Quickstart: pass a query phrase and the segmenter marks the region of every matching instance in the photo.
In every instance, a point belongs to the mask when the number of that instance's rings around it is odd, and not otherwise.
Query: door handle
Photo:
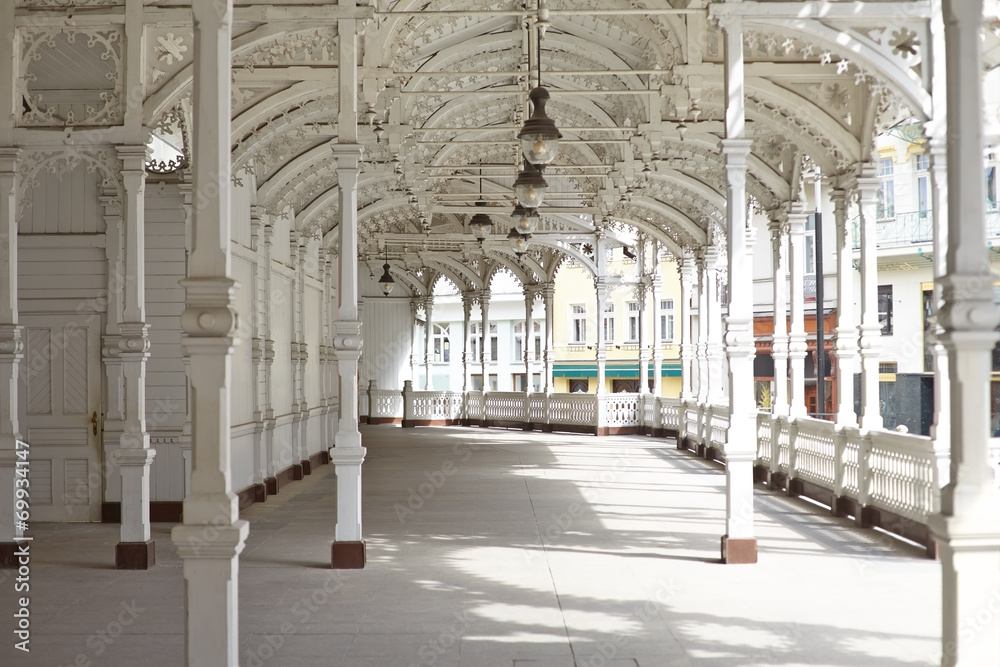
[[[93,435],[97,436],[98,432],[98,417],[96,411],[94,411],[91,420]]]

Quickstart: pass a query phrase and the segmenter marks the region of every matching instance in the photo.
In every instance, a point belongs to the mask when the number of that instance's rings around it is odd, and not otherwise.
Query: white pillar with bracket
[[[790,313],[790,327],[788,353],[791,369],[791,379],[789,413],[791,417],[800,417],[808,415],[805,399],[805,358],[807,351],[807,337],[804,326],[804,282],[805,258],[804,237],[807,215],[803,203],[800,199],[792,204],[788,216],[789,237]]]
[[[121,569],[146,569],[155,563],[155,548],[150,536],[149,506],[150,496],[149,482],[150,466],[156,453],[150,446],[145,417],[145,371],[150,349],[149,326],[145,321],[145,239],[144,210],[146,146],[120,146],[117,153],[122,162],[125,197],[123,204],[123,257],[124,275],[112,279],[123,295],[118,341],[124,382],[123,401],[123,421],[120,448],[114,451],[114,460],[121,473],[121,528],[120,541],[116,546],[116,568]]]
[[[861,360],[861,417],[860,424],[863,429],[882,429],[883,421],[880,412],[879,379],[879,361],[881,328],[878,315],[878,289],[876,221],[876,195],[880,182],[875,176],[875,168],[871,165],[865,165],[857,181],[860,215],[862,307],[861,322],[859,328],[859,344]]]
[[[22,436],[19,430],[18,407],[18,382],[19,368],[24,352],[23,327],[19,324],[17,288],[18,284],[17,217],[18,171],[21,153],[17,148],[0,147],[0,386],[5,387],[0,404],[0,567],[7,568],[17,567],[17,542],[25,532],[15,523],[15,481],[18,469],[25,469],[25,465],[18,466],[18,442]]]
[[[173,528],[171,537],[183,562],[186,591],[186,666],[191,667],[236,667],[238,663],[238,559],[248,534],[249,523],[239,519],[238,500],[231,483],[230,412],[231,361],[237,323],[235,304],[236,283],[231,277],[230,135],[232,0],[218,2],[194,4],[194,64],[192,157],[194,188],[192,236],[187,278],[181,283],[186,293],[186,306],[181,318],[183,352],[190,357],[193,465],[189,492],[183,503],[183,523]]]
[[[745,138],[744,82],[742,21],[731,17],[725,23],[726,138],[722,139],[722,150],[725,160],[727,191],[726,213],[728,270],[727,313],[725,320],[725,352],[728,362],[729,426],[726,437],[726,532],[722,539],[721,556],[725,564],[757,563],[757,541],[754,536],[753,467],[757,450],[756,412],[753,364],[755,353],[753,322],[753,262],[751,246],[753,227],[749,225],[746,177],[752,141]]]
[[[986,216],[983,171],[982,62],[982,2],[943,0],[947,71],[948,233],[939,318],[943,331],[938,337],[948,353],[951,421],[951,457],[950,480],[941,493],[941,513],[929,516],[929,526],[940,550],[942,569],[942,667],[975,667],[1000,664],[1000,614],[996,613],[1000,592],[1000,492],[995,481],[995,464],[990,461],[990,388],[993,349],[997,341],[1000,314],[993,302],[994,284],[986,246]]]
[[[693,252],[689,249],[685,249],[678,261],[678,269],[680,276],[681,294],[679,314],[679,324],[681,333],[680,344],[681,370],[681,391],[680,398],[681,402],[693,401],[694,395],[693,388],[694,384],[695,366],[694,350],[695,344],[692,337],[692,303],[695,297],[696,269]]]
[[[852,253],[851,231],[847,221],[847,196],[843,189],[837,188],[830,194],[834,209],[834,217],[836,233],[837,293],[838,322],[835,332],[835,350],[837,362],[837,400],[836,423],[841,426],[857,426],[857,419],[854,403],[854,379],[857,355],[857,325],[854,314],[854,273]]]

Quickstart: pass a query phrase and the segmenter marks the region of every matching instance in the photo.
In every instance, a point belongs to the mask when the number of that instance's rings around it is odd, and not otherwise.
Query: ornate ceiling
[[[474,289],[490,270],[505,266],[526,282],[548,281],[565,258],[591,263],[595,234],[626,244],[641,233],[675,254],[705,244],[725,219],[725,178],[719,141],[723,134],[723,25],[741,15],[745,40],[747,137],[753,141],[747,187],[759,210],[782,208],[799,191],[804,162],[847,185],[872,151],[874,135],[902,119],[933,120],[937,98],[929,53],[935,31],[930,2],[705,2],[701,0],[552,0],[540,14],[537,0],[362,0],[358,105],[363,164],[358,193],[360,258],[379,269],[386,251],[397,275],[419,292],[425,267],[447,275],[463,289]],[[268,3],[238,2],[233,44],[232,142],[235,179],[256,189],[256,202],[266,214],[291,216],[298,231],[322,236],[332,248],[338,218],[336,162],[329,147],[337,142],[337,14],[329,2]],[[146,0],[137,39],[135,8],[121,0],[18,0],[18,87],[24,101],[16,117],[19,127],[111,128],[123,123],[135,84],[142,90],[142,122],[179,147],[187,140],[192,70],[191,10],[178,0]],[[527,113],[527,93],[535,84],[540,52],[541,82],[552,94],[547,110],[564,134],[557,161],[544,174],[550,185],[531,252],[517,259],[506,243],[519,148],[515,136]],[[466,226],[480,199],[495,222],[494,232],[480,248]],[[984,37],[989,71],[1000,61],[1000,25],[994,8]],[[162,173],[184,165],[180,159],[151,166]],[[539,18],[547,26],[538,48]]]

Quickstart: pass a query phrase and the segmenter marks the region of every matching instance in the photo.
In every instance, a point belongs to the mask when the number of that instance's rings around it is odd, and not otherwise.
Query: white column
[[[781,210],[772,211],[769,227],[772,249],[773,283],[773,321],[772,354],[774,370],[774,387],[771,400],[773,417],[787,416],[789,412],[788,349],[789,344],[787,311],[788,301],[788,225]]]
[[[308,239],[299,233],[297,243],[295,297],[297,301],[295,331],[295,342],[293,342],[293,363],[297,366],[296,391],[293,395],[297,395],[297,403],[294,407],[295,415],[293,426],[297,430],[296,437],[298,445],[299,464],[304,474],[311,474],[311,464],[308,451],[308,432],[309,406],[306,399],[305,382],[306,365],[308,360],[308,347],[306,343],[305,321],[306,259],[308,252]]]
[[[485,396],[489,389],[489,356],[490,346],[489,308],[490,298],[488,289],[484,289],[480,294],[481,322],[480,357],[482,377],[482,390],[484,398],[483,409],[483,419],[485,422]]]
[[[463,339],[462,356],[463,378],[463,393],[467,393],[471,388],[471,364],[472,360],[469,351],[471,312],[474,294],[468,292],[462,292],[463,319]]]
[[[651,284],[651,297],[653,301],[653,319],[651,348],[652,352],[653,380],[652,394],[656,396],[662,396],[662,379],[663,345],[660,328],[660,322],[663,315],[660,310],[660,305],[662,298],[662,277],[659,273],[659,251],[654,244],[654,263],[653,268],[654,272]]]
[[[982,1],[943,0],[947,65],[948,227],[945,273],[941,278],[942,304],[938,314],[944,331],[938,336],[948,353],[951,419],[951,479],[942,491],[940,514],[929,516],[929,524],[940,549],[942,568],[942,667],[975,667],[1000,664],[1000,614],[995,612],[1000,595],[1000,497],[989,455],[989,441],[991,352],[998,338],[995,328],[1000,324],[1000,313],[993,304],[993,279],[986,247],[982,111]]]
[[[331,547],[332,567],[358,569],[365,566],[365,544],[362,538],[361,469],[366,453],[358,427],[358,369],[362,343],[362,334],[358,308],[358,247],[357,192],[362,148],[357,142],[358,40],[359,26],[356,19],[338,20],[339,47],[338,88],[339,102],[338,125],[338,144],[332,147],[338,163],[339,221],[338,235],[340,247],[339,264],[338,314],[334,344],[340,382],[340,419],[331,458],[337,479],[337,519],[334,541]],[[340,0],[340,6],[347,7],[357,4],[352,0]]]
[[[554,287],[553,283],[546,283],[543,287],[543,299],[545,315],[544,362],[544,374],[545,390],[546,394],[551,394],[553,390],[553,354],[554,342],[553,309]]]
[[[532,387],[531,386],[532,375],[531,362],[531,346],[533,342],[532,320],[532,309],[534,298],[534,294],[533,289],[526,285],[523,289],[525,304],[524,336],[523,343],[523,348],[525,368],[525,396],[530,395]],[[530,415],[525,414],[525,422],[530,421]],[[525,409],[528,407],[526,402]]]
[[[121,282],[116,278],[108,281],[106,292],[107,305],[105,333],[102,337],[102,361],[104,365],[106,382],[106,399],[102,429],[102,447],[106,453],[119,448],[123,429],[124,389],[120,343],[120,324],[123,320]],[[105,253],[109,276],[124,276],[123,252],[124,248],[123,212],[117,191],[112,188],[105,188],[99,197],[105,224]],[[118,480],[109,480],[110,485]]]
[[[838,187],[831,192],[836,230],[837,300],[838,320],[835,332],[835,348],[837,368],[837,400],[836,423],[842,426],[857,426],[857,419],[854,403],[854,378],[857,354],[857,325],[854,315],[854,272],[852,254],[851,231],[847,221],[846,192]]]
[[[943,140],[933,137],[929,140],[930,164],[932,184],[934,276],[934,310],[937,322],[934,332],[933,357],[935,414],[930,433],[938,461],[940,484],[944,485],[949,481],[951,422],[950,393],[948,355],[939,337],[943,331],[940,323],[941,295],[941,278],[947,273],[946,256],[948,245],[948,195],[946,146]]]
[[[707,350],[708,349],[709,293],[715,287],[708,283],[706,248],[702,247],[696,255],[696,262],[698,277],[698,318],[697,341],[695,351],[698,370],[697,402],[706,405],[709,401],[709,374]]]
[[[277,467],[274,460],[274,432],[276,424],[273,403],[273,367],[275,354],[269,303],[271,293],[273,226],[269,221],[262,228],[262,248],[260,273],[262,278],[261,320],[262,354],[263,367],[262,371],[261,406],[263,425],[263,452],[265,475],[264,479],[265,495],[277,493]]]
[[[419,324],[417,315],[420,304],[420,299],[416,297],[412,297],[409,303],[410,308],[412,325],[411,330],[410,363],[411,383],[415,383],[417,379],[417,368],[418,356],[416,353],[416,345],[419,338]]]
[[[358,370],[362,342],[358,308],[357,217],[357,189],[361,149],[357,144],[339,144],[333,147],[338,164],[340,222],[338,231],[340,244],[339,267],[338,314],[334,341],[340,384],[340,418],[331,457],[337,479],[337,519],[334,542],[331,548],[332,565],[337,568],[353,569],[362,568],[365,562],[365,544],[362,539],[361,506],[361,467],[366,453],[358,427]],[[343,55],[345,48],[355,57],[356,35],[353,31],[354,20],[350,20],[352,33],[341,32],[341,64],[351,61]],[[355,67],[340,69],[341,79],[356,77]],[[342,39],[348,33],[354,39]]]
[[[646,314],[647,306],[647,298],[650,282],[646,260],[649,243],[641,236],[637,247],[638,255],[639,282],[636,287],[637,291],[639,336],[638,337],[638,382],[640,394],[649,394],[648,380],[650,356],[648,335],[649,319]]]
[[[424,299],[423,306],[426,321],[425,330],[424,364],[425,370],[425,377],[424,390],[428,391],[432,389],[432,368],[431,364],[433,356],[432,345],[432,338],[433,326],[432,322],[433,302],[433,296],[429,296]]]
[[[795,201],[788,215],[790,256],[789,257],[790,291],[790,306],[791,316],[788,348],[791,371],[791,380],[789,414],[793,417],[806,416],[804,363],[807,350],[807,339],[804,327],[804,288],[803,279],[805,267],[804,242],[805,223],[808,216],[801,201]]]
[[[116,549],[116,568],[121,569],[146,569],[155,562],[154,544],[150,539],[149,510],[149,468],[156,452],[150,448],[145,417],[145,369],[150,347],[149,327],[145,322],[144,273],[145,244],[144,235],[145,146],[120,146],[117,151],[121,160],[125,194],[124,208],[123,261],[125,273],[117,282],[123,293],[123,320],[119,326],[119,347],[124,381],[123,404],[123,430],[120,440],[120,448],[114,451],[114,459],[121,472],[121,537]]]
[[[706,290],[704,296],[706,305],[705,320],[706,333],[705,348],[705,358],[707,386],[706,402],[710,404],[725,402],[724,388],[727,381],[723,376],[727,375],[723,342],[723,334],[721,292],[722,278],[720,274],[720,253],[714,245],[708,245],[705,251],[705,266],[704,270]]]
[[[597,277],[595,282],[596,298],[596,348],[595,357],[597,369],[597,379],[596,394],[601,395],[606,393],[606,341],[604,336],[603,321],[607,295],[607,286],[603,275]]]
[[[270,272],[270,266],[264,262],[264,244],[262,240],[264,228],[259,207],[255,204],[251,204],[250,212],[251,248],[254,252],[254,261],[251,267],[251,283],[247,287],[253,294],[253,310],[251,314],[251,329],[252,333],[251,346],[252,376],[254,380],[253,402],[254,442],[253,451],[254,461],[253,476],[255,501],[259,502],[266,499],[266,479],[269,475],[267,469],[270,456],[265,435],[264,406],[267,399],[265,392],[265,366],[264,353],[265,323],[267,316],[267,294],[264,276]]]
[[[753,363],[755,352],[753,325],[753,265],[749,241],[754,229],[748,223],[746,183],[747,162],[752,142],[745,138],[743,40],[741,20],[731,19],[725,23],[726,136],[721,142],[726,164],[728,265],[727,311],[725,321],[725,353],[728,360],[728,397],[730,420],[725,448],[726,466],[726,534],[722,537],[722,562],[736,564],[757,562],[757,542],[754,536],[753,469],[757,447]]]
[[[0,147],[0,386],[5,387],[0,403],[0,567],[9,568],[18,566],[15,552],[18,548],[16,541],[23,536],[23,530],[15,524],[15,478],[19,467],[16,442],[21,438],[18,417],[18,381],[19,365],[23,357],[23,329],[18,320],[17,269],[17,202],[19,149]]]
[[[879,387],[879,360],[881,328],[878,319],[876,225],[876,198],[879,182],[874,176],[874,167],[866,164],[862,169],[862,177],[857,179],[860,215],[861,239],[861,250],[862,314],[859,329],[859,344],[861,359],[861,428],[866,429],[881,429],[883,424],[880,412]]]
[[[248,533],[248,522],[238,519],[238,500],[231,487],[230,420],[230,386],[232,348],[236,340],[235,282],[231,279],[230,128],[232,2],[194,3],[194,67],[192,160],[194,187],[192,242],[187,278],[181,282],[186,291],[186,307],[180,319],[185,335],[181,348],[190,358],[193,464],[190,489],[183,506],[183,523],[172,530],[172,539],[184,564],[186,588],[186,667],[237,667],[238,661],[238,560]]]
[[[696,268],[693,252],[689,249],[684,249],[682,256],[678,260],[678,270],[680,275],[681,295],[679,313],[679,318],[681,334],[680,347],[682,385],[680,397],[681,401],[690,401],[695,397],[693,392],[695,368],[694,349],[695,345],[692,339],[692,303],[695,297],[695,278]]]

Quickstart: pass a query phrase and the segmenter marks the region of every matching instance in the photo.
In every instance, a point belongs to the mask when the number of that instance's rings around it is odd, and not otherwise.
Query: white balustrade
[[[772,426],[770,412],[758,412],[757,419],[757,465],[768,467],[771,461]]]
[[[548,423],[554,425],[575,425],[597,427],[597,407],[596,394],[552,394],[549,398],[549,406]]]
[[[666,430],[679,433],[680,429],[680,424],[681,406],[679,400],[675,398],[659,398],[661,426]]]
[[[832,491],[834,487],[836,462],[834,422],[802,417],[795,420],[797,428],[794,444],[794,468],[789,471],[790,477],[810,482]]]
[[[936,484],[937,461],[930,437],[876,430],[869,432],[869,505],[886,510],[921,523],[926,523],[927,517],[936,510],[938,491]]]
[[[395,390],[370,390],[368,393],[370,397],[366,397],[367,407],[367,414],[370,419],[401,419],[403,416],[403,397],[402,392]]]
[[[603,425],[612,428],[634,427],[639,425],[639,393],[615,393],[598,396],[598,406],[602,408],[605,419]]]

